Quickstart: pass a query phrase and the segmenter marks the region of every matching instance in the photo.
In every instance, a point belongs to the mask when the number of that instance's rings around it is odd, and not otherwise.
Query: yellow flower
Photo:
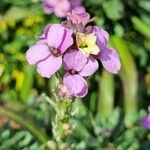
[[[76,37],[76,41],[78,49],[85,55],[88,56],[91,54],[96,55],[98,54],[100,50],[98,46],[96,44],[96,37],[95,35],[91,33],[89,34],[77,33]]]

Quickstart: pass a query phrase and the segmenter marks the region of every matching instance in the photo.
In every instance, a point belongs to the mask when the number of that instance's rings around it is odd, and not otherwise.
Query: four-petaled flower
[[[88,90],[87,84],[85,79],[84,78],[89,76],[93,74],[98,68],[98,63],[96,59],[95,59],[91,56],[88,58],[81,52],[77,50],[70,50],[69,52],[64,55],[64,62],[65,70],[67,71],[65,75],[64,76],[63,83],[67,88],[70,94],[70,95],[78,97],[83,97],[87,94]]]
[[[117,74],[120,69],[121,65],[119,57],[115,49],[111,48],[108,48],[107,45],[109,38],[109,34],[103,29],[96,26],[94,26],[93,31],[93,32],[97,37],[97,45],[99,46],[100,50],[100,51],[97,57],[101,62],[106,70],[111,73]]]
[[[36,64],[37,66],[37,71],[41,76],[49,78],[57,71],[59,70],[62,64],[62,55],[67,49],[69,47],[73,44],[72,31],[68,29],[67,29],[62,26],[58,24],[55,24],[48,27],[47,28],[49,29],[45,29],[45,33],[40,37],[41,39],[35,45],[30,47],[26,54],[26,57],[29,64],[34,65]],[[46,36],[46,39],[44,39],[45,36]],[[42,38],[43,35],[43,39]]]

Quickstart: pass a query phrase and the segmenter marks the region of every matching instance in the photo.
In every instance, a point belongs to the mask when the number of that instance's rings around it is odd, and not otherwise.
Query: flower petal
[[[65,29],[62,41],[58,48],[61,52],[62,53],[64,53],[73,43],[73,38],[72,37],[73,31],[69,29]]]
[[[46,14],[50,14],[53,13],[54,9],[54,7],[47,4],[48,3],[43,3],[44,11]]]
[[[99,58],[101,61],[104,67],[107,71],[112,73],[117,74],[121,67],[121,65],[119,57],[115,49],[111,48],[106,48],[106,49],[100,52]]]
[[[49,30],[51,26],[51,24],[48,24],[44,29],[44,31],[42,35],[37,39],[42,40],[43,40],[47,38],[47,35]]]
[[[59,1],[60,0],[42,0],[44,8],[44,12],[47,14],[50,14],[54,12],[54,8],[58,5]]]
[[[55,24],[51,26],[48,32],[47,38],[47,42],[49,46],[49,47],[58,48],[60,44],[62,41],[63,36],[64,34],[65,28],[58,24]]]
[[[87,85],[85,79],[81,76],[77,74],[72,75],[68,73],[67,72],[64,76],[63,83],[67,88],[68,92],[69,90],[70,95],[73,95],[79,97],[84,97],[87,93]]]
[[[64,53],[73,43],[72,33],[73,33],[70,29],[66,29],[66,28],[58,24],[53,24],[55,25],[52,25],[49,29],[47,37],[47,42],[50,48],[51,47],[55,48],[59,50],[60,50],[61,53]]]
[[[64,65],[66,70],[70,70],[72,69],[78,72],[81,71],[87,62],[87,57],[83,55],[80,51],[76,50],[71,50],[65,54],[64,57],[63,62],[64,60]]]
[[[70,7],[70,2],[67,0],[60,0],[62,1],[58,3],[54,10],[55,14],[59,17],[65,17],[67,12],[69,11],[71,6]]]
[[[88,87],[86,81],[84,80],[85,83],[83,88],[81,92],[80,93],[75,95],[77,97],[78,97],[82,98],[86,96],[88,92]]]
[[[91,56],[90,56],[87,63],[84,67],[80,72],[79,74],[82,76],[86,77],[91,75],[95,73],[97,70],[99,66],[99,65],[96,59],[95,59]]]
[[[72,10],[72,11],[67,13],[67,19],[72,21],[73,24],[79,24],[77,25],[81,24],[85,26],[90,20],[90,15],[86,12],[84,11],[86,10],[81,7],[76,7],[76,8]]]
[[[93,32],[97,37],[97,45],[99,46],[100,50],[104,49],[106,46],[109,39],[109,35],[108,32],[103,29],[96,26],[94,26],[93,31]]]
[[[51,54],[48,58],[42,61],[37,64],[37,70],[39,74],[43,77],[45,77],[50,78],[51,76],[52,75],[59,70],[62,64],[62,58],[61,56],[57,57],[56,57],[52,55]]]
[[[60,3],[60,0],[43,0],[43,3],[46,3],[48,6],[55,7],[59,4],[57,3]]]
[[[70,0],[71,5],[73,8],[81,5],[81,4],[83,0]]]
[[[36,42],[36,46],[37,44],[44,45],[42,44],[47,45],[47,43],[46,38],[45,40],[44,38],[39,40]]]
[[[35,45],[30,47],[28,51],[26,53],[26,58],[29,64],[32,65],[36,64],[40,61],[44,59],[50,55],[51,53],[51,51],[50,51],[48,46],[44,44],[37,44]]]

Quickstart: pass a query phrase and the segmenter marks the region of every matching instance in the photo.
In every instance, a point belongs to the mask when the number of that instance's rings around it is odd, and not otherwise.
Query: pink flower
[[[83,0],[69,0],[71,5],[72,10],[73,9],[76,8],[81,7],[81,4]]]
[[[70,4],[68,0],[44,0],[44,9],[45,13],[50,14],[53,12],[57,15],[55,16],[61,17],[65,17],[66,13],[70,10]]]
[[[149,105],[148,110],[149,114],[143,118],[141,119],[140,124],[145,128],[150,129],[150,107]]]
[[[68,12],[72,9],[80,9],[84,10],[84,9],[81,5],[80,7],[82,0],[43,0],[44,10],[46,14],[49,14],[54,13],[56,16],[61,17],[65,17],[67,12]]]
[[[31,46],[27,52],[26,57],[29,64],[37,66],[37,71],[41,76],[49,78],[60,69],[63,64],[66,72],[62,77],[62,81],[61,79],[59,85],[57,89],[59,98],[67,98],[72,96],[79,97],[83,97],[87,94],[88,90],[88,86],[86,82],[86,78],[94,74],[99,67],[97,59],[101,61],[103,65],[106,70],[112,73],[117,73],[121,66],[119,57],[115,49],[106,47],[109,39],[109,34],[104,30],[96,26],[88,26],[88,24],[91,20],[90,19],[90,15],[84,11],[80,9],[74,9],[68,13],[67,20],[61,24],[50,24],[46,26],[42,35],[38,37],[38,40],[35,45]],[[50,1],[46,0],[52,5],[50,6],[56,6],[51,8],[56,11],[59,4],[60,0]],[[67,2],[67,0],[61,0],[61,2]],[[65,7],[61,7],[60,11],[61,10]]]
[[[53,24],[55,25],[48,26],[45,29],[45,30],[44,34],[41,36],[39,41],[34,45],[30,47],[26,54],[26,57],[29,64],[34,65],[36,64],[37,66],[37,70],[40,75],[44,77],[50,78],[55,72],[59,70],[62,64],[62,55],[67,49],[69,47],[73,44],[72,31],[68,29],[67,29],[62,26],[58,24]]]
[[[64,59],[63,59],[66,72],[67,71],[64,76],[63,83],[67,88],[70,94],[70,95],[78,97],[83,97],[87,94],[88,90],[88,87],[85,79],[83,78],[86,77],[87,77],[93,74],[98,68],[98,64],[97,60],[96,60],[91,56],[88,58],[79,51],[77,50],[72,50],[70,51],[64,55]]]
[[[150,129],[150,114],[148,115],[143,118],[142,119],[140,123],[144,128]]]
[[[103,29],[96,26],[94,26],[93,31],[93,32],[97,37],[97,45],[99,46],[100,50],[100,52],[97,57],[101,62],[106,70],[111,73],[117,74],[121,67],[121,65],[120,60],[118,55],[115,49],[111,48],[109,48],[107,47],[107,43],[109,39],[109,34]]]
[[[72,21],[73,24],[77,24],[75,25],[81,24],[85,26],[90,20],[90,15],[86,12],[83,10],[79,10],[76,9],[72,10],[73,11],[67,13],[67,19]]]

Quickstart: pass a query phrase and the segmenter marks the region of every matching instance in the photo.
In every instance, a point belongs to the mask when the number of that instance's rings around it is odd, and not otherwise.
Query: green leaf
[[[124,31],[125,33],[123,26],[122,26],[119,24],[115,24],[114,30],[116,34],[117,35],[121,37],[125,36],[124,35]]]
[[[72,119],[71,121],[73,125],[74,123],[75,127],[75,128],[73,132],[73,135],[80,139],[85,140],[89,138],[90,134],[89,134],[87,129],[86,128],[83,124],[84,123],[77,121],[79,120],[74,120]]]
[[[110,1],[105,1],[102,5],[105,12],[108,18],[110,18],[110,19],[115,21],[123,17],[124,7],[123,3],[119,0],[108,0]]]
[[[138,0],[138,3],[141,8],[145,9],[145,10],[150,12],[150,1],[148,0]]]
[[[23,84],[22,89],[20,94],[22,99],[25,101],[28,99],[30,92],[31,89],[34,81],[34,74],[35,70],[33,66],[26,66],[25,69],[25,76]]]
[[[102,4],[105,0],[88,0],[87,3],[94,5],[98,5]]]
[[[2,133],[1,131],[0,138],[0,143],[5,140],[9,138],[10,134],[10,130],[8,129],[4,130]]]
[[[144,36],[148,38],[150,38],[150,27],[138,18],[134,16],[134,17],[131,18],[133,24],[135,29],[139,32]]]
[[[13,7],[11,7],[2,18],[2,20],[6,20],[4,21],[9,22],[10,20],[14,20],[17,21],[29,16],[31,13],[27,8]],[[0,20],[1,22],[1,18]]]
[[[22,139],[24,135],[19,132],[19,133],[16,134],[12,137],[3,142],[3,143],[0,147],[0,149],[5,149],[9,148],[14,145],[21,139]]]
[[[25,131],[20,131],[22,132],[18,134],[22,134],[24,137],[20,142],[19,140],[18,146],[20,147],[24,147],[29,145],[32,140],[33,137],[29,132]]]
[[[139,45],[138,44],[138,43],[129,42],[127,43],[130,51],[134,56],[134,57],[138,57],[140,62],[140,64],[142,67],[146,65],[148,61],[148,57],[147,53],[144,48]]]
[[[45,143],[47,140],[47,136],[43,130],[36,125],[30,120],[29,120],[23,116],[7,109],[0,107],[0,117],[4,117],[4,116],[9,118],[9,119],[13,120],[18,123],[22,126],[24,127],[29,131],[38,139],[40,143]],[[18,139],[17,136],[16,138]]]

